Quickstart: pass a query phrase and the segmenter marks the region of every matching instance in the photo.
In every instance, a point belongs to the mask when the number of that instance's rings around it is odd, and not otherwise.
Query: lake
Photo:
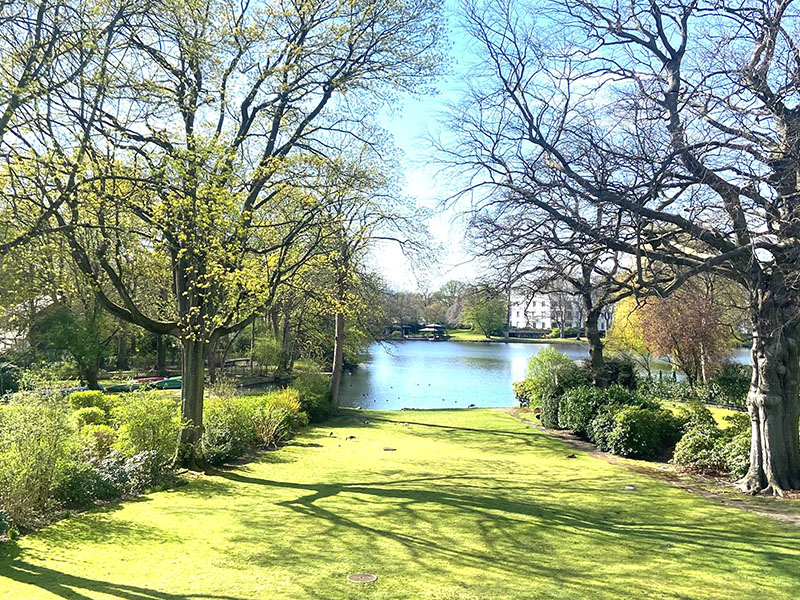
[[[340,405],[344,407],[360,407],[364,409],[398,410],[404,408],[465,408],[472,404],[481,407],[507,407],[516,405],[511,386],[512,382],[524,379],[528,358],[546,348],[554,348],[574,359],[588,358],[588,346],[576,344],[440,342],[407,341],[372,345],[370,349],[370,359],[351,373],[343,375],[340,393]],[[748,363],[750,351],[743,349],[735,353],[734,360]]]

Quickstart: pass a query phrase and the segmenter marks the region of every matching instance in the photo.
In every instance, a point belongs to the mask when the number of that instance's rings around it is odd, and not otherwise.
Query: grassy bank
[[[717,504],[663,482],[573,450],[560,441],[501,412],[479,410],[379,413],[354,411],[327,425],[310,428],[280,451],[264,454],[257,462],[104,510],[77,515],[0,548],[0,598],[35,600],[54,598],[164,600],[191,598],[239,600],[320,598],[427,599],[441,600],[559,598],[792,598],[800,595],[800,536],[797,528],[746,511]],[[347,582],[348,573],[375,572],[378,582],[365,584]]]
[[[585,339],[578,340],[575,338],[510,338],[507,340],[503,337],[492,337],[488,338],[483,334],[474,330],[448,330],[447,332],[450,341],[474,342],[499,342],[522,343],[533,343],[586,344]]]

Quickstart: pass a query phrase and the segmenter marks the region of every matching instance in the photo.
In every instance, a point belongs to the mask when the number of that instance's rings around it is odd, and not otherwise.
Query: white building
[[[554,328],[570,328],[581,329],[584,325],[584,310],[581,302],[575,296],[562,292],[541,292],[531,295],[524,295],[518,292],[512,292],[510,300],[510,326],[512,330],[534,330],[542,332],[549,332]],[[598,326],[601,332],[606,331],[610,325],[612,312],[609,307],[601,316],[598,322]]]

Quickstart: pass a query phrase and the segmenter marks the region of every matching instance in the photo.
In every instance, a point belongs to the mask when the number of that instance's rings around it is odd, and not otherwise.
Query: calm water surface
[[[574,359],[588,358],[588,346],[567,344],[482,343],[406,341],[374,345],[370,350],[370,360],[353,371],[343,376],[340,401],[342,406],[369,409],[398,410],[402,408],[465,408],[472,404],[481,407],[503,407],[516,405],[511,388],[512,382],[524,379],[528,358],[546,348],[554,348]],[[737,352],[734,360],[749,362],[748,351]]]
[[[369,409],[397,410],[403,408],[443,408],[466,407],[472,404],[481,407],[516,406],[510,383],[523,379],[529,358],[545,348],[554,348],[575,359],[588,357],[587,346],[566,344],[483,343],[406,341],[389,344],[376,344],[370,350],[371,360],[343,377],[340,402],[342,406]]]

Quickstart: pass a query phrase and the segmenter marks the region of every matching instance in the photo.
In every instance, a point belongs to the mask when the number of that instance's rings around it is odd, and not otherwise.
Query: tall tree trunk
[[[753,313],[754,338],[752,347],[753,373],[747,404],[752,426],[749,473],[738,483],[743,489],[752,493],[764,492],[782,495],[784,491],[800,489],[800,444],[798,432],[800,417],[800,337],[796,323],[796,307],[785,287],[773,284],[771,289],[759,293]]]
[[[167,372],[166,364],[167,352],[167,345],[165,342],[165,335],[156,335],[156,374],[160,376],[166,376]]]
[[[217,374],[218,352],[216,346],[217,346],[216,342],[208,347],[207,355],[207,359],[209,378],[209,383],[213,384],[217,382]]]
[[[100,390],[99,381],[99,358],[91,361],[82,368],[83,373],[82,374],[88,388],[92,390]]]
[[[196,447],[202,435],[203,429],[204,371],[204,364],[208,346],[207,342],[190,340],[182,340],[182,376],[181,399],[181,418],[184,424],[180,433],[177,461],[180,465],[193,470],[202,470],[203,465],[196,451]]]
[[[293,357],[294,352],[291,328],[291,321],[290,314],[288,311],[284,317],[282,331],[277,339],[281,340],[281,347],[278,364],[275,372],[276,376],[286,376],[290,374],[293,367],[294,358]]]
[[[119,370],[126,370],[130,369],[130,350],[129,339],[123,332],[119,337],[117,354],[115,362],[116,368]]]
[[[603,387],[607,384],[604,355],[604,345],[599,330],[598,323],[600,311],[593,305],[593,301],[590,294],[582,294],[582,298],[585,308],[585,319],[584,323],[585,333],[589,346],[590,365],[593,381],[596,386]]]
[[[338,311],[335,316],[335,333],[332,371],[330,383],[330,397],[331,403],[335,410],[339,408],[339,394],[341,379],[343,368],[343,353],[344,331],[344,314]]]

